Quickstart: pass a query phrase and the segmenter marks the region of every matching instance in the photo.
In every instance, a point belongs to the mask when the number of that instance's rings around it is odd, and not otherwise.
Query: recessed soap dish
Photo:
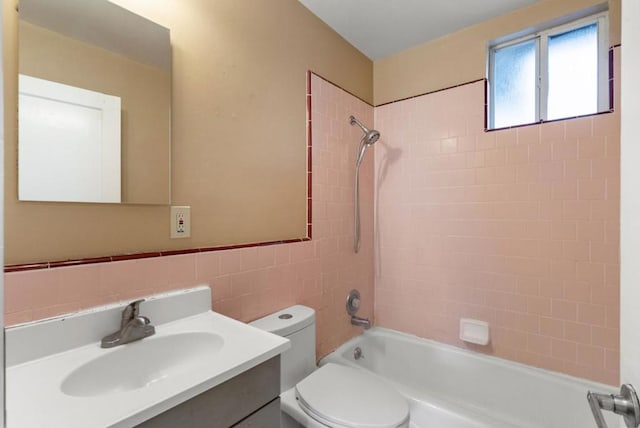
[[[460,319],[460,339],[466,342],[481,345],[488,345],[490,340],[489,323],[473,319]]]

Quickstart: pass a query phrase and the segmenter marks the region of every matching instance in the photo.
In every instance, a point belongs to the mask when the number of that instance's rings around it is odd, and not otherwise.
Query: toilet
[[[359,369],[330,363],[318,368],[315,364],[315,310],[301,305],[295,305],[250,323],[254,327],[288,338],[291,342],[291,348],[281,355],[281,405],[283,421],[282,427],[341,428],[409,428],[409,406],[406,399],[390,386],[373,375]]]

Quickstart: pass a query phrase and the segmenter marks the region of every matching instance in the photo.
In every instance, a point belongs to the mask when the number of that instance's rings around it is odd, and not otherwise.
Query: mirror
[[[18,173],[19,200],[26,201],[98,202],[107,203],[170,204],[171,126],[171,51],[169,30],[106,0],[21,0],[19,14],[19,116]]]

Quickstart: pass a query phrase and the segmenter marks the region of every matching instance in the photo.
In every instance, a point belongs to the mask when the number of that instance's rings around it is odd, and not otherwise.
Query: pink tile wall
[[[619,113],[614,113],[492,132],[483,132],[484,83],[480,82],[376,108],[375,121],[383,136],[375,148],[377,201],[376,320],[379,325],[547,369],[617,385],[619,381],[619,129]],[[490,322],[492,338],[488,347],[470,346],[458,339],[459,320],[465,316]],[[614,53],[619,64],[619,52]]]
[[[5,324],[10,325],[53,316],[107,303],[205,283],[211,285],[214,310],[240,320],[249,321],[296,303],[308,305],[317,310],[318,356],[326,354],[362,330],[350,325],[343,303],[350,288],[359,288],[363,296],[362,316],[373,317],[373,153],[363,162],[361,181],[363,235],[361,251],[357,256],[352,251],[354,165],[361,131],[349,125],[348,116],[352,113],[366,123],[373,123],[373,108],[313,74],[311,86],[312,91],[313,241],[306,242],[96,264],[10,273],[5,274]]]

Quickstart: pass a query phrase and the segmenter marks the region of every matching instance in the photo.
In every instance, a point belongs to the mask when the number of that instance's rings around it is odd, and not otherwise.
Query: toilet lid
[[[351,367],[329,363],[315,371],[296,385],[296,396],[303,410],[315,419],[331,426],[355,428],[396,428],[409,418],[409,408],[406,399],[394,389],[373,375]]]

